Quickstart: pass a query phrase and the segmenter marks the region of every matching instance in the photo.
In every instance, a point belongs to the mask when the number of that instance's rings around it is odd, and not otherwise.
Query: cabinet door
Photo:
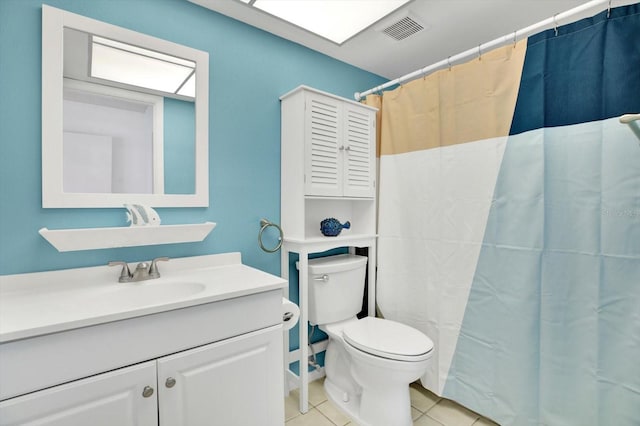
[[[328,97],[313,93],[307,93],[305,109],[305,195],[318,196],[342,196],[342,181],[343,155],[344,145],[342,141],[342,102]]]
[[[373,197],[375,192],[375,119],[372,111],[349,104],[344,104],[344,146],[345,146],[343,195],[351,197]]]
[[[157,426],[156,367],[154,361],[98,375],[0,402],[0,425],[77,426]],[[143,395],[147,386],[154,390],[150,396],[148,391]]]
[[[279,325],[159,359],[158,364],[160,426],[280,426],[284,425],[282,341],[282,327]]]

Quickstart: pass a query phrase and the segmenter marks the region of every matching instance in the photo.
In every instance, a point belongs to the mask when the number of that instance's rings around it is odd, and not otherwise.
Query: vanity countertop
[[[120,266],[114,267],[103,266],[0,276],[0,343],[147,315],[259,293],[287,287],[287,280],[242,264],[240,252],[223,254],[177,258],[157,264],[161,274],[161,278],[131,283],[119,283]],[[137,264],[132,262],[128,265],[133,270]]]

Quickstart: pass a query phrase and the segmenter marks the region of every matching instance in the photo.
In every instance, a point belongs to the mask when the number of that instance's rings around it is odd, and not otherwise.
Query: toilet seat
[[[342,331],[343,337],[346,343],[363,352],[379,357],[402,361],[420,361],[430,358],[434,346],[432,341],[426,335],[414,328],[404,324],[389,320],[372,317],[367,317],[347,324]]]

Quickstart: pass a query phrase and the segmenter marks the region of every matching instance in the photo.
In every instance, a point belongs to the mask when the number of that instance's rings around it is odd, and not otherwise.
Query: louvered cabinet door
[[[305,181],[305,194],[309,196],[343,196],[343,156],[344,146],[342,140],[342,110],[343,106],[341,102],[331,98],[310,93],[305,102]]]
[[[345,105],[343,114],[344,120],[344,164],[343,195],[349,197],[373,197],[375,188],[375,117],[372,111],[352,105]]]

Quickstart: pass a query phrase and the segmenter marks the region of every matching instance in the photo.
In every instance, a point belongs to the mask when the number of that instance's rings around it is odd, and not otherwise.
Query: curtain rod
[[[478,46],[478,47],[470,49],[441,61],[410,73],[368,90],[364,92],[356,92],[354,95],[356,102],[368,95],[382,90],[391,86],[409,81],[427,74],[441,68],[449,67],[455,62],[462,61],[475,56],[479,56],[482,51],[486,51],[510,43],[515,43],[517,40],[538,32],[543,28],[552,25],[557,28],[559,20],[567,19],[593,8],[604,4],[608,4],[608,9],[611,9],[611,0],[593,0],[558,14],[532,25]]]

